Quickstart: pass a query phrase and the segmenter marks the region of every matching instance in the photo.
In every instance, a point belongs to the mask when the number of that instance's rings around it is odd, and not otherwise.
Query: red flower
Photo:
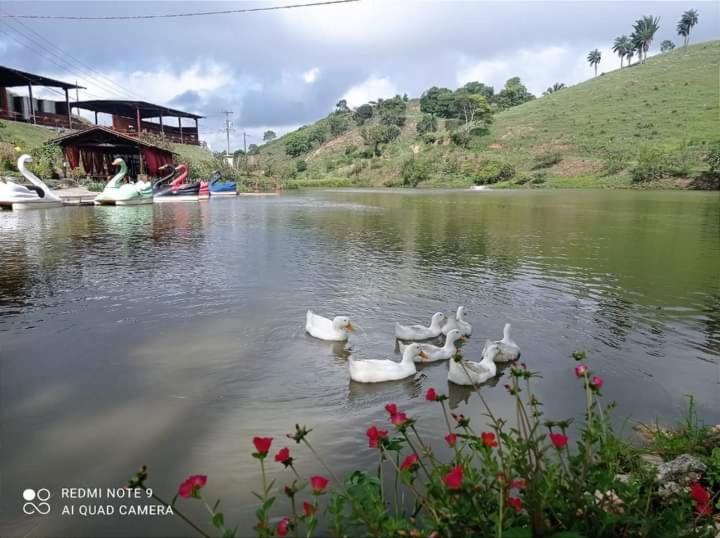
[[[436,401],[437,399],[437,394],[434,388],[429,388],[426,393],[426,400],[431,401]]]
[[[444,437],[447,443],[450,447],[454,447],[457,441],[457,435],[453,433],[451,433]]]
[[[575,373],[577,377],[582,378],[586,374],[588,370],[587,366],[583,365],[580,365],[575,368]]]
[[[388,431],[378,429],[376,426],[372,426],[367,430],[366,434],[369,440],[369,448],[377,448],[380,440],[387,437]]]
[[[418,459],[417,455],[413,454],[407,456],[400,466],[400,470],[407,470],[412,472],[414,470],[418,467]]]
[[[525,489],[526,487],[526,482],[525,480],[520,478],[521,479],[515,479],[511,480],[510,484],[510,488],[517,489]]]
[[[454,466],[449,473],[445,475],[442,479],[448,489],[455,490],[460,489],[462,485],[463,479],[463,468],[460,466]]]
[[[272,442],[273,438],[269,437],[253,437],[253,443],[256,449],[258,454],[265,456],[269,452]]]
[[[309,502],[305,501],[304,503],[303,501],[303,508],[304,516],[307,518],[311,517],[315,512],[315,506]]]
[[[393,415],[392,415],[390,419],[393,425],[397,426],[401,426],[405,424],[406,423],[408,419],[406,414],[402,412],[399,412]]]
[[[487,447],[497,447],[498,445],[495,434],[491,432],[482,432],[481,436],[483,444]]]
[[[690,493],[691,498],[694,501],[696,513],[701,516],[708,516],[712,514],[711,496],[708,490],[702,486],[698,481],[692,483]]]
[[[275,456],[275,461],[281,463],[287,467],[292,464],[293,459],[290,455],[289,448],[286,447],[279,450]]]
[[[285,537],[288,533],[290,520],[286,515],[278,524],[276,530],[276,535],[280,537]]]
[[[206,485],[207,481],[207,476],[203,475],[192,475],[180,484],[178,491],[179,496],[184,498],[197,497],[200,489]]]
[[[565,447],[568,443],[569,437],[563,434],[555,432],[551,432],[549,435],[551,441],[555,448],[559,450]]]
[[[602,378],[598,376],[594,376],[590,379],[590,383],[591,387],[595,390],[599,390],[603,387],[604,382]]]
[[[311,488],[314,494],[318,495],[324,493],[325,490],[329,482],[329,480],[322,476],[317,475],[310,477],[310,482]]]
[[[523,504],[521,499],[516,497],[508,497],[506,501],[508,505],[512,507],[517,513],[521,512],[523,507]]]
[[[388,403],[385,407],[386,410],[390,416],[397,414],[398,410],[397,405],[393,403]]]

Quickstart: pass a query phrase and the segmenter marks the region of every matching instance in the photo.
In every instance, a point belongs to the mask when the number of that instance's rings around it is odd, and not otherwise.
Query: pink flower
[[[418,466],[418,458],[416,454],[412,454],[407,456],[400,466],[400,470],[407,470],[413,472]]]
[[[192,475],[180,484],[178,491],[179,496],[185,498],[198,497],[198,491],[207,484],[207,476],[203,475]]]
[[[279,450],[275,456],[275,461],[281,463],[287,467],[292,464],[293,459],[290,455],[289,448],[286,447]]]
[[[693,501],[696,512],[699,516],[708,516],[712,514],[712,509],[711,496],[708,490],[696,481],[692,483],[690,491],[690,496]]]
[[[269,437],[253,437],[253,443],[257,451],[261,456],[265,456],[269,452],[272,442],[273,438]]]
[[[583,365],[580,365],[575,368],[575,375],[580,378],[584,377],[588,370],[587,366]]]
[[[463,480],[463,468],[460,466],[454,466],[449,473],[442,477],[442,479],[448,489],[453,490],[457,490],[461,488]]]
[[[563,434],[555,432],[551,432],[549,435],[551,441],[555,448],[559,450],[565,447],[568,443],[569,437]]]
[[[426,400],[431,401],[436,401],[437,399],[437,394],[434,388],[429,388],[426,393]]]
[[[521,499],[516,497],[508,497],[506,501],[508,505],[514,509],[517,513],[521,512],[523,507],[523,504]]]
[[[526,482],[524,479],[520,478],[521,479],[514,479],[510,481],[510,488],[515,489],[525,489],[526,487]]]
[[[278,524],[276,530],[276,535],[280,537],[285,537],[288,533],[290,520],[287,516],[283,518]]]
[[[495,434],[491,432],[482,432],[481,436],[483,444],[487,447],[497,447],[498,445]]]
[[[366,434],[369,440],[369,448],[377,448],[380,440],[387,437],[388,431],[378,429],[376,426],[372,426],[367,430]]]
[[[604,382],[602,378],[598,376],[594,376],[590,379],[590,383],[591,387],[595,390],[599,390],[603,387]]]
[[[454,447],[457,441],[457,435],[453,433],[451,433],[444,437],[447,443],[450,447]]]
[[[318,495],[324,493],[329,481],[328,479],[322,476],[317,475],[310,477],[310,482],[311,488],[314,494]]]
[[[390,416],[397,414],[398,410],[397,405],[393,403],[387,403],[385,407],[386,410]]]
[[[304,517],[308,518],[315,514],[315,510],[316,510],[314,505],[306,501],[304,502],[303,503],[303,507]]]
[[[393,415],[392,415],[390,419],[393,425],[397,426],[401,426],[405,424],[407,422],[408,418],[406,414],[402,412],[399,412]]]

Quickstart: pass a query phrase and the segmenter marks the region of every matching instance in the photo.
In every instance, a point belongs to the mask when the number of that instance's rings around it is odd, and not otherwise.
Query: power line
[[[0,15],[0,18],[60,20],[128,20],[193,17],[200,16],[233,14],[290,9],[351,3],[361,1],[359,0],[331,0],[329,1],[266,7],[213,11],[195,12],[168,14],[142,15],[108,16],[78,16],[56,15],[11,15],[13,14]]]

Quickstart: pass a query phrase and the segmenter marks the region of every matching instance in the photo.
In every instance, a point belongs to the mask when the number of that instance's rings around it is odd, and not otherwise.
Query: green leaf
[[[552,538],[585,538],[585,536],[584,535],[574,531],[561,531],[563,532],[553,534],[549,537]]]
[[[502,534],[503,538],[531,538],[532,534],[531,529],[527,528],[521,528],[517,527],[515,528],[511,528],[503,531]]]
[[[224,517],[223,513],[219,512],[215,513],[212,519],[212,523],[215,528],[221,529],[224,525]]]

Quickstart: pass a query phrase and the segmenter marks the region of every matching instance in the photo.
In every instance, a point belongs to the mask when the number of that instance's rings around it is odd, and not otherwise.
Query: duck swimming
[[[464,385],[469,386],[482,384],[495,376],[497,372],[497,368],[495,363],[497,355],[500,353],[499,347],[488,341],[484,349],[481,362],[466,361],[462,358],[460,362],[450,359],[448,374],[448,380],[458,385]]]
[[[415,361],[418,356],[421,360],[428,357],[421,349],[420,344],[414,343],[407,346],[404,351],[402,359],[399,363],[391,360],[356,360],[351,357],[349,359],[349,369],[351,380],[362,383],[373,383],[403,379],[414,375],[416,372]]]
[[[402,340],[426,340],[438,337],[442,332],[442,324],[448,319],[442,312],[437,312],[432,317],[430,326],[426,327],[421,325],[412,325],[408,326],[397,323],[395,325],[395,337]]]
[[[319,339],[329,341],[346,341],[349,336],[349,332],[353,331],[354,329],[348,317],[342,316],[337,316],[331,320],[322,316],[315,314],[310,310],[307,310],[305,330],[312,336]]]
[[[447,334],[444,346],[437,346],[425,343],[419,344],[421,350],[427,355],[427,359],[422,362],[431,362],[449,359],[458,351],[454,343],[462,337],[459,330],[453,329]],[[408,346],[405,344],[400,343],[399,347],[402,354]],[[416,362],[421,362],[421,360],[417,355],[416,358]]]
[[[499,352],[495,358],[495,362],[505,362],[517,360],[520,356],[520,348],[512,339],[510,335],[511,331],[511,324],[506,322],[503,333],[504,335],[502,340],[491,342],[490,341],[486,342],[485,347],[486,348],[491,345],[495,345],[499,347]]]
[[[443,327],[443,334],[447,335],[450,331],[455,329],[459,330],[462,336],[470,336],[472,332],[472,325],[464,319],[465,310],[465,306],[459,306],[457,310],[454,318],[449,318],[447,322]]]

